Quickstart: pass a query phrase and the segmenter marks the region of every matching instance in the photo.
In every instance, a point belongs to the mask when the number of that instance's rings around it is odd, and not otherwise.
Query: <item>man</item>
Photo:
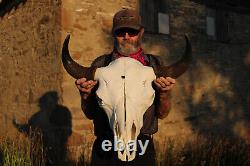
[[[144,142],[149,139],[149,144],[144,155],[142,156],[137,155],[133,161],[129,162],[124,162],[117,159],[116,153],[103,151],[101,145],[103,140],[107,139],[112,140],[112,131],[109,127],[109,123],[107,117],[98,105],[95,94],[96,89],[98,82],[93,80],[88,80],[85,78],[77,79],[75,83],[80,92],[83,111],[89,119],[93,119],[95,130],[95,134],[97,137],[93,147],[92,160],[92,165],[140,165],[144,164],[149,165],[155,165],[155,153],[153,143],[152,135],[158,131],[158,118],[162,119],[168,115],[170,108],[170,90],[175,86],[175,79],[168,77],[158,77],[153,82],[153,86],[156,91],[156,96],[153,104],[145,113],[143,117],[143,126],[137,140],[142,139]],[[145,55],[141,46],[141,40],[144,32],[144,28],[141,24],[141,19],[135,10],[123,9],[114,15],[112,33],[114,40],[114,48],[111,54],[98,57],[92,64],[92,66],[99,67],[107,66],[112,61],[121,57],[130,57],[139,61],[144,65],[154,67],[160,64],[159,60],[155,57],[151,55]]]

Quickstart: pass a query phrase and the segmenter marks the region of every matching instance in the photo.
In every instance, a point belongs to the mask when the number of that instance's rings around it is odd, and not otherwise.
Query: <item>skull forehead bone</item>
[[[96,92],[99,99],[99,104],[105,111],[109,119],[110,126],[114,133],[114,136],[119,140],[123,141],[127,147],[130,141],[136,141],[137,136],[138,136],[143,125],[143,116],[145,112],[152,104],[155,96],[155,92],[152,86],[152,82],[156,77],[154,71],[152,67],[145,66],[138,61],[134,59],[127,57],[122,57],[110,63],[108,66],[104,67],[98,68],[95,73],[95,80],[98,80],[99,86]],[[122,152],[118,150],[118,158],[124,161],[128,160],[129,162],[135,158],[135,151],[130,152],[126,149]]]

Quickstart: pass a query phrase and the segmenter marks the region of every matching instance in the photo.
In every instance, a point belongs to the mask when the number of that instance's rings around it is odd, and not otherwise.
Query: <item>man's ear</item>
[[[139,35],[142,37],[144,33],[144,29],[143,26],[140,30]]]

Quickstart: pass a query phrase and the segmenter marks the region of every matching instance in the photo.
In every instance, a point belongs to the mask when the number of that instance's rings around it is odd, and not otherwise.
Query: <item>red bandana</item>
[[[143,64],[145,66],[149,65],[148,64],[143,55],[144,55],[143,52],[142,48],[141,47],[138,51],[132,54],[129,54],[129,57],[132,58],[136,59],[137,60]],[[115,59],[122,57],[126,57],[125,56],[121,54],[117,51],[115,51]]]

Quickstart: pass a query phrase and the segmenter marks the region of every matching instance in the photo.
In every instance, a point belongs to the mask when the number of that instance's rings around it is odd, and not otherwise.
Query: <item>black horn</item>
[[[80,65],[71,58],[68,48],[69,41],[70,39],[70,35],[67,35],[66,39],[64,41],[62,51],[62,56],[61,56],[63,64],[64,67],[69,74],[76,79],[82,78],[84,77],[88,79],[89,80],[93,80],[94,76],[94,75],[96,68],[90,67],[85,67]]]
[[[159,77],[168,77],[177,78],[185,72],[188,68],[190,63],[191,63],[192,57],[192,49],[191,45],[187,36],[185,34],[186,45],[185,52],[183,56],[182,56],[180,60],[179,60],[173,64],[169,66],[160,66],[157,68],[156,75]]]

